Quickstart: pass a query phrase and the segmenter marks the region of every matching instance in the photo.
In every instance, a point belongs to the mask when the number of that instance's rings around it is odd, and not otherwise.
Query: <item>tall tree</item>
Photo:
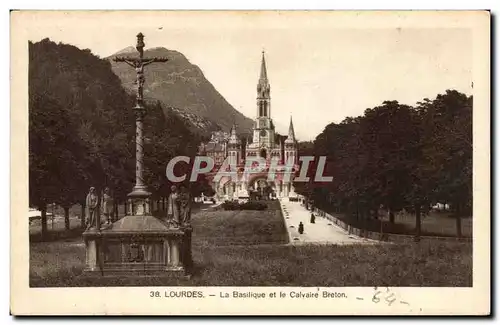
[[[427,100],[419,106],[425,116],[425,126],[427,130],[423,139],[425,155],[428,160],[427,168],[431,171],[434,184],[434,202],[450,203],[456,218],[457,235],[462,237],[461,228],[461,218],[471,211],[472,201],[472,98],[453,90],[447,90],[445,94],[440,94],[432,101]]]
[[[70,121],[66,112],[56,101],[45,94],[34,93],[30,94],[29,113],[29,186],[30,204],[40,209],[42,213],[42,236],[46,235],[47,230],[46,209],[47,204],[54,202],[61,203],[65,208],[77,201],[81,182],[86,171],[82,170],[80,145],[71,132]],[[69,218],[66,222],[69,228]]]

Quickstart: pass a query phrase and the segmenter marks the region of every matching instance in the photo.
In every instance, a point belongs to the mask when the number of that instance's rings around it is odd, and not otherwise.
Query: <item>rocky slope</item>
[[[145,57],[155,56],[160,57],[166,57],[170,60],[166,63],[151,64],[145,70],[146,83],[145,84],[144,95],[146,99],[159,100],[164,106],[170,108],[165,110],[166,114],[173,111],[183,119],[191,124],[193,128],[203,134],[220,129],[227,131],[231,128],[232,124],[236,123],[239,132],[247,134],[251,130],[253,121],[234,109],[204,76],[200,68],[188,61],[184,55],[176,51],[160,48],[154,48],[145,51]],[[137,52],[133,47],[128,47],[109,57],[113,71],[122,81],[123,86],[130,91],[135,90],[135,71],[125,63],[117,63],[111,60],[117,55],[138,56]]]

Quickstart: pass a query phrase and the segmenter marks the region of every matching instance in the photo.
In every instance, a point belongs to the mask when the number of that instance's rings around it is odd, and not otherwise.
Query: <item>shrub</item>
[[[239,210],[238,206],[239,206],[238,202],[230,201],[226,201],[221,205],[224,210]]]
[[[227,201],[222,204],[222,208],[227,211],[238,210],[266,210],[267,208],[267,204],[260,202],[253,202],[251,201],[241,204],[235,201]]]
[[[240,207],[241,210],[263,210],[267,209],[267,205],[265,203],[257,202],[247,202],[240,205]]]

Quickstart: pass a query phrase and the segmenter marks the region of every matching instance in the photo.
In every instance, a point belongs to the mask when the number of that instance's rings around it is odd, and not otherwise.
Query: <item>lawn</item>
[[[415,215],[402,212],[395,214],[394,224],[390,224],[388,215],[381,216],[377,219],[358,220],[345,214],[330,211],[329,213],[354,227],[365,229],[371,231],[398,234],[415,235]],[[437,212],[433,211],[426,215],[422,215],[421,224],[421,236],[452,237],[457,236],[456,223],[456,219],[451,216],[449,212]],[[472,237],[473,222],[472,218],[461,218],[461,229],[463,237]]]
[[[46,242],[32,242],[30,254],[30,285],[35,286],[147,285],[156,286],[180,285],[199,286],[388,286],[472,286],[472,245],[460,243],[426,242],[411,244],[388,244],[357,246],[300,246],[286,245],[287,237],[280,212],[272,209],[264,211],[201,211],[193,215],[193,256],[195,263],[194,273],[191,279],[167,279],[151,278],[138,280],[118,278],[94,280],[76,277],[83,271],[85,251],[81,238]]]
[[[446,236],[457,236],[456,219],[448,212],[441,212],[431,211],[428,215],[424,215],[421,221],[422,232],[426,234]],[[413,214],[403,213],[396,214],[395,223],[404,225],[409,229],[414,229],[415,225],[415,217]],[[472,237],[472,223],[473,219],[470,217],[461,219],[461,229],[463,237]]]
[[[288,242],[288,237],[281,211],[277,207],[269,206],[272,208],[262,211],[243,210],[239,211],[225,211],[221,210],[213,211],[202,211],[196,214],[192,217],[193,233],[193,246],[213,246],[242,245],[269,244],[283,244]]]

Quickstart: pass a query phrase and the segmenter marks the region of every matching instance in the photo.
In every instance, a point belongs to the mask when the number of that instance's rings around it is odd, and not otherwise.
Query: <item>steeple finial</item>
[[[260,75],[260,80],[267,80],[267,72],[265,60],[265,53],[263,49],[262,54],[261,68]]]
[[[292,116],[290,116],[290,122],[289,127],[287,140],[290,142],[291,141],[295,141],[295,136],[294,129],[293,125]]]

